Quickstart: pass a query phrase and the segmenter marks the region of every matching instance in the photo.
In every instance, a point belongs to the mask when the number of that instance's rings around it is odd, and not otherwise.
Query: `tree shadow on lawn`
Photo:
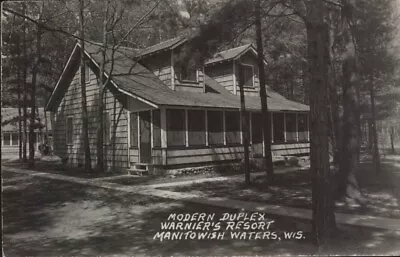
[[[190,213],[199,212],[216,213],[216,217],[220,217],[223,212],[235,212],[231,210],[184,202],[179,202],[142,195],[133,194],[91,187],[84,187],[80,185],[66,182],[56,182],[52,180],[34,179],[32,183],[27,185],[23,190],[7,192],[3,194],[4,251],[7,256],[77,255],[82,256],[107,255],[226,255],[244,254],[251,255],[261,254],[265,255],[314,254],[316,249],[310,242],[310,235],[306,233],[306,239],[302,240],[187,240],[161,241],[152,239],[156,232],[160,231],[160,222],[167,220],[170,213]],[[341,234],[329,250],[330,252],[347,251],[354,254],[360,251],[368,253],[382,253],[396,246],[395,242],[399,238],[385,233],[368,230],[351,230]],[[278,232],[300,230],[295,219],[275,218],[275,222],[270,229]],[[347,243],[348,239],[352,239],[352,244]],[[346,241],[340,239],[344,236]]]
[[[181,192],[196,193],[201,196],[206,197],[225,197],[239,200],[259,202],[269,204],[311,209],[312,202],[311,181],[311,174],[307,171],[295,171],[274,175],[274,181],[269,184],[265,175],[254,177],[251,185],[246,185],[243,180],[230,180],[223,183],[217,182],[207,182],[188,186],[170,187],[169,190]],[[399,204],[400,198],[400,169],[390,164],[382,164],[382,173],[377,176],[371,168],[372,164],[365,163],[361,164],[359,173],[356,175],[359,181],[360,187],[366,200],[364,205],[357,204],[350,201],[338,201],[336,205],[336,211],[351,214],[378,216],[392,218],[400,218],[400,208]]]
[[[43,172],[63,175],[81,178],[90,178],[88,179],[94,178],[111,177],[121,175],[125,175],[128,173],[118,172],[104,172],[100,173],[95,171],[89,173],[85,171],[84,167],[70,167],[65,165],[58,162],[36,160],[34,168],[30,170],[41,172]],[[22,163],[18,160],[14,160],[16,161],[11,161],[4,164],[4,166],[12,167],[16,168],[27,169],[29,164],[25,163]]]

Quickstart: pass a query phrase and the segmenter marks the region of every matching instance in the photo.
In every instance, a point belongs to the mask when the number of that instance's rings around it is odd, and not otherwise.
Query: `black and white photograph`
[[[1,2],[1,174],[2,256],[319,256],[400,256],[400,0],[36,0]]]

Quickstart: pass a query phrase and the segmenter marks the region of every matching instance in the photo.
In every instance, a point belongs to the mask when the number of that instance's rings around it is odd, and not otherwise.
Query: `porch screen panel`
[[[152,114],[153,116],[153,146],[156,147],[161,147],[161,121],[160,110],[156,109],[158,110],[153,110]]]
[[[274,143],[283,143],[284,141],[284,114],[282,113],[273,113],[273,133]]]
[[[307,135],[309,129],[308,126],[308,114],[298,114],[298,123],[299,137],[299,141],[306,141],[308,140]]]
[[[205,131],[205,111],[203,110],[192,110],[188,111],[188,123],[189,135],[188,133],[189,146],[200,146],[205,145],[206,138]]]
[[[263,138],[262,125],[262,117],[261,113],[252,113],[252,118],[251,122],[252,128],[252,142],[253,144],[262,143]]]
[[[19,138],[18,133],[12,133],[12,145],[14,146],[18,146],[19,144]]]
[[[137,148],[138,146],[138,116],[136,112],[131,112],[130,115],[130,148]]]
[[[185,112],[184,110],[176,109],[167,109],[167,145],[170,146],[185,146],[186,144],[185,140],[186,136]]]
[[[3,133],[3,145],[8,146],[12,145],[11,144],[11,133]]]
[[[240,112],[227,111],[226,113],[225,111],[226,139],[226,143],[229,144],[239,144],[240,142]]]
[[[297,141],[296,121],[296,114],[292,113],[287,113],[285,118],[286,122],[286,136],[287,142],[292,142]]]
[[[213,145],[223,145],[224,141],[223,136],[223,113],[220,111],[208,111],[207,113],[208,133],[208,141],[210,146]]]

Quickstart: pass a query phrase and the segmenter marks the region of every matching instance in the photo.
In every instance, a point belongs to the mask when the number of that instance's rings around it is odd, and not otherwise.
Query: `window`
[[[189,144],[190,146],[194,146],[205,145],[206,138],[205,137],[205,111],[201,110],[191,110],[189,111],[188,112],[188,127],[189,133],[188,131],[189,137],[188,135]]]
[[[292,113],[287,113],[285,114],[286,126],[286,141],[289,142],[297,141],[296,121],[296,114]]]
[[[11,133],[3,133],[3,145],[6,146],[10,146],[11,144]]]
[[[254,87],[254,67],[250,65],[241,64],[240,67],[243,78],[243,82],[245,87]]]
[[[308,136],[307,136],[309,128],[308,127],[308,114],[298,114],[298,123],[299,137],[299,141],[306,141],[308,140]]]
[[[90,82],[90,68],[87,61],[86,63],[85,61],[85,82],[88,83]]]
[[[103,122],[104,126],[103,135],[103,144],[110,144],[111,142],[111,123],[110,116],[108,112],[104,112],[103,115]]]
[[[208,122],[207,120],[208,126],[208,137],[209,145],[220,145],[224,144],[223,133],[223,113],[220,111],[209,111],[207,112],[207,116]]]
[[[239,144],[240,142],[240,113],[238,112],[228,111],[226,112],[225,113],[226,135],[226,143],[229,144]]]
[[[73,118],[71,117],[67,117],[66,122],[66,140],[67,144],[72,144],[73,142]]]
[[[263,139],[262,122],[262,117],[261,113],[252,113],[252,118],[251,122],[252,128],[252,143],[254,144],[258,143],[262,143]]]
[[[152,111],[153,127],[153,146],[156,147],[161,147],[161,131],[160,127],[161,121],[160,110],[158,109]]]
[[[138,146],[138,116],[136,112],[131,112],[130,115],[130,148],[137,148]]]
[[[18,146],[19,144],[19,138],[18,133],[12,133],[12,140],[11,144],[14,146]]]
[[[273,113],[273,133],[274,143],[280,143],[284,142],[284,114],[282,113]]]
[[[170,146],[185,146],[186,144],[186,131],[185,116],[185,112],[184,110],[172,109],[167,109],[167,145]]]
[[[182,82],[183,81],[197,82],[197,69],[193,66],[191,66],[181,65],[178,72],[179,74],[179,78]]]

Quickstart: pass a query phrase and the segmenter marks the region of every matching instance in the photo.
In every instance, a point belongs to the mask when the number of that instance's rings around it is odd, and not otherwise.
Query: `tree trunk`
[[[30,123],[29,126],[29,157],[28,168],[34,168],[35,162],[34,164],[35,146],[35,138],[37,139],[37,137],[35,137],[35,131],[36,109],[36,90],[37,76],[39,64],[41,57],[41,31],[40,26],[37,27],[36,44],[36,54],[37,56],[32,69],[31,95],[30,103],[31,103]],[[38,143],[38,139],[37,141],[36,143]]]
[[[311,168],[310,167],[313,178],[312,185],[312,214],[313,220],[312,229],[315,241],[318,246],[323,246],[327,244],[328,240],[333,234],[336,227],[334,211],[334,204],[332,192],[332,176],[330,171],[329,156],[329,110],[326,103],[329,102],[328,96],[329,84],[329,65],[330,61],[329,50],[329,28],[324,20],[325,19],[323,1],[313,0],[308,7],[312,9],[307,10],[308,15],[306,24],[307,34],[308,53],[310,73],[310,117],[311,121],[310,142],[311,154],[310,152]]]
[[[85,163],[85,172],[91,172],[91,161],[89,141],[88,134],[88,117],[86,99],[86,92],[85,69],[85,44],[84,21],[84,0],[80,0],[79,16],[80,24],[80,42],[81,46],[80,57],[81,61],[80,74],[81,89],[82,119],[82,129],[83,143]]]
[[[244,82],[243,77],[242,70],[243,69],[239,68],[239,79],[240,97],[240,101],[241,109],[240,110],[242,129],[243,144],[244,150],[244,166],[245,182],[248,186],[250,183],[250,179],[249,158],[249,150],[248,129],[248,114],[246,111],[245,101],[244,88]]]
[[[21,94],[22,90],[21,85],[21,67],[20,65],[16,65],[17,69],[17,89],[18,109],[18,130],[19,150],[19,160],[22,161],[23,157],[22,147],[23,143],[23,141],[22,136],[23,138],[22,129],[22,104]],[[19,36],[18,38],[17,45],[17,58],[19,64],[21,60],[20,40]]]
[[[370,80],[370,92],[371,110],[371,114],[372,120],[371,118],[372,126],[372,130],[373,146],[373,150],[372,152],[373,156],[372,161],[373,159],[373,166],[376,172],[376,173],[380,173],[380,158],[378,142],[378,138],[376,126],[376,119],[375,100],[375,96],[373,84],[373,78],[371,75]]]
[[[271,126],[270,122],[268,109],[266,88],[264,64],[264,56],[262,39],[261,24],[261,5],[260,0],[257,0],[256,13],[256,36],[258,61],[259,73],[260,93],[261,103],[262,125],[263,133],[264,149],[265,157],[265,164],[268,180],[272,182],[274,173],[273,166],[271,148]]]
[[[99,121],[99,125],[97,128],[97,169],[100,173],[105,171],[103,146],[104,142],[104,121],[103,117],[104,107],[104,99],[105,83],[104,78],[105,68],[107,44],[107,25],[108,1],[105,1],[104,6],[103,20],[102,49],[101,53],[102,57],[101,62],[99,66],[100,70],[98,78],[99,92],[99,100],[98,98],[99,112],[98,117]]]
[[[359,83],[357,83],[356,72],[356,46],[354,45],[352,33],[349,24],[351,21],[352,17],[342,16],[343,24],[343,34],[345,50],[343,53],[342,76],[343,119],[341,143],[342,151],[340,167],[338,175],[336,195],[337,199],[348,197],[360,201],[362,201],[361,195],[355,175],[358,171],[359,165],[360,133],[360,125],[359,118],[360,114],[359,99]],[[346,2],[346,6],[351,4]]]
[[[23,162],[26,163],[27,161],[27,104],[28,100],[27,98],[28,90],[27,81],[28,59],[27,54],[26,33],[27,35],[26,26],[26,21],[24,21],[23,24],[23,52],[24,60],[23,81],[24,79],[23,86],[23,147],[22,152]],[[26,6],[24,3],[24,15],[26,15]]]
[[[394,145],[394,139],[395,133],[395,129],[393,125],[391,125],[390,130],[390,137],[391,149],[391,153],[394,154],[396,153]]]

